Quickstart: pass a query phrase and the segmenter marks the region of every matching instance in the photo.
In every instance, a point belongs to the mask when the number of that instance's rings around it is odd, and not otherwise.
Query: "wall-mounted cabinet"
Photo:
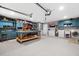
[[[70,20],[72,19],[62,20],[58,21],[58,27],[59,29],[70,28],[79,28],[79,19],[73,18],[75,19]]]

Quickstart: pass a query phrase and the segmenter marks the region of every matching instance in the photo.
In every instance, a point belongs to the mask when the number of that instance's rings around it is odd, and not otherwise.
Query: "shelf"
[[[33,36],[33,37],[22,39],[17,38],[19,37],[16,38],[17,40],[18,41],[22,43],[22,42],[35,39],[38,38],[40,38],[40,36]]]

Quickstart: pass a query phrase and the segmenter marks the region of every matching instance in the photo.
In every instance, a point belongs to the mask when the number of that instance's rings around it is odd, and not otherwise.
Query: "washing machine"
[[[79,39],[79,29],[71,29],[71,36],[72,38],[76,38]]]

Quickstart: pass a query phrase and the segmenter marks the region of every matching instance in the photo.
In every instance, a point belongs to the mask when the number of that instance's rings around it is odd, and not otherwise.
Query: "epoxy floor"
[[[43,37],[40,39],[33,40],[31,41],[25,42],[21,44],[16,41],[15,39],[13,40],[6,41],[4,42],[0,42],[0,57],[1,55],[4,56],[73,56],[71,55],[75,56],[79,56],[79,45],[78,44],[68,43],[70,42],[66,39],[54,37]]]

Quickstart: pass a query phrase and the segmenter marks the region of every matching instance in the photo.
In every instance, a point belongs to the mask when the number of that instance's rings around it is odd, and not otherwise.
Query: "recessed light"
[[[60,6],[59,9],[60,11],[64,10],[64,6]]]
[[[62,17],[65,19],[68,17],[66,16]]]

